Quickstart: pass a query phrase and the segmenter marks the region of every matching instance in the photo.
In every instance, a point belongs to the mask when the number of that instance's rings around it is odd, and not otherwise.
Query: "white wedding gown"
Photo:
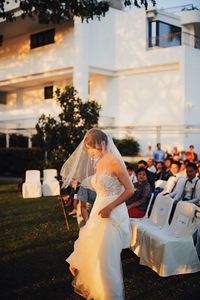
[[[86,224],[80,231],[79,236],[74,245],[74,252],[65,260],[70,264],[70,268],[76,269],[73,284],[75,291],[86,299],[103,300],[120,300],[124,299],[124,292],[122,271],[120,254],[123,248],[128,248],[130,244],[131,235],[129,219],[127,209],[125,203],[123,203],[112,210],[109,218],[102,218],[98,215],[99,211],[118,197],[124,190],[124,188],[116,177],[104,174],[97,181],[95,176],[92,177],[92,184],[97,193],[97,197],[94,204],[90,217]]]

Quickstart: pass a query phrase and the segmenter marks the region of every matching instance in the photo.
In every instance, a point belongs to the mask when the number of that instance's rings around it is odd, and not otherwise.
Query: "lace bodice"
[[[116,176],[112,176],[107,174],[103,174],[97,178],[95,174],[92,178],[92,185],[94,188],[98,196],[102,197],[107,197],[115,195],[119,195],[124,189],[120,182]]]

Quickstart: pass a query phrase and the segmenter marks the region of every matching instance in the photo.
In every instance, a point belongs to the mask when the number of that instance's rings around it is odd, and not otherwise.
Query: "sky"
[[[180,6],[189,4],[193,4],[193,6],[200,8],[200,0],[156,0],[156,6],[159,8],[166,8]]]
[[[156,0],[156,6],[158,9],[167,8],[172,8],[185,5],[191,4],[195,7],[199,8],[200,10],[200,0]],[[125,10],[127,10],[127,11],[131,9],[137,9],[134,5],[131,7],[126,7]],[[151,3],[150,0],[149,0],[149,4],[151,7]],[[133,0],[131,1],[135,2]],[[113,1],[114,3],[114,0]]]

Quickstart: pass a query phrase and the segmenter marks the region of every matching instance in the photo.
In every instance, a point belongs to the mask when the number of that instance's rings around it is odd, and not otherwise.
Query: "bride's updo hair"
[[[101,146],[101,142],[104,141],[107,146],[108,140],[107,135],[102,131],[100,129],[92,128],[86,134],[84,140],[84,145],[95,149],[98,146],[102,147]]]

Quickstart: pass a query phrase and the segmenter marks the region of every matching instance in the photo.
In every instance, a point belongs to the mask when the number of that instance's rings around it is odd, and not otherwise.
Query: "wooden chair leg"
[[[68,230],[71,229],[69,227],[69,223],[67,217],[67,215],[65,209],[65,204],[63,199],[61,196],[61,199],[60,199],[62,207],[65,220],[66,225]]]

